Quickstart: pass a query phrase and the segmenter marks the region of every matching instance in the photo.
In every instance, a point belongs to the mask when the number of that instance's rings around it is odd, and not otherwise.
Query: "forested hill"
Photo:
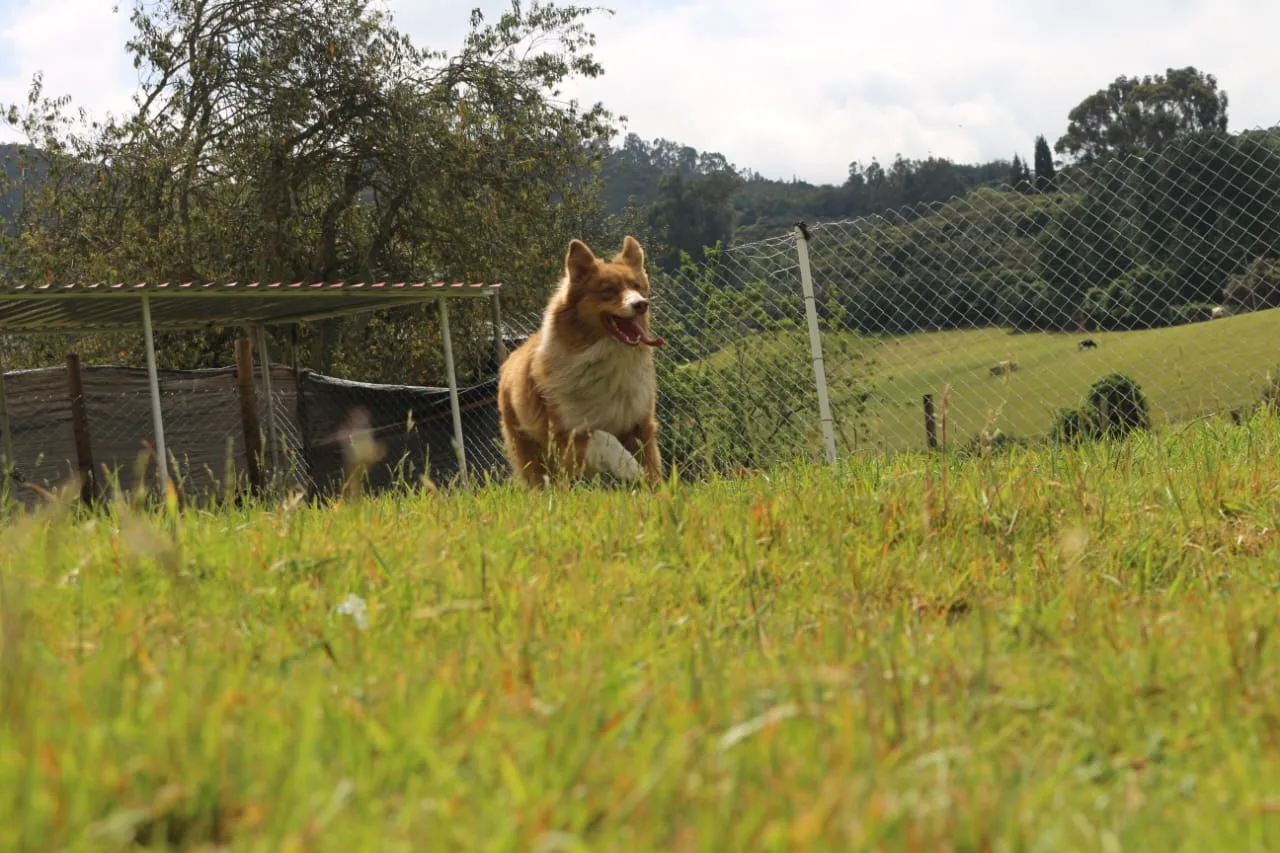
[[[630,206],[644,212],[655,225],[681,220],[685,230],[691,225],[704,246],[731,232],[735,243],[779,233],[797,221],[860,216],[921,202],[942,201],[984,185],[1009,184],[1014,169],[1025,169],[1021,161],[999,160],[977,164],[960,164],[944,159],[909,160],[899,157],[886,167],[873,159],[869,165],[851,163],[847,180],[836,185],[766,177],[748,168],[738,168],[719,153],[701,152],[690,146],[664,139],[648,142],[632,132],[607,156],[603,170],[603,200],[607,212],[621,214]]]

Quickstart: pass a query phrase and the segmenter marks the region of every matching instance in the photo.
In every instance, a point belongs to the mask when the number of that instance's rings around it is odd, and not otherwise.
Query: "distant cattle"
[[[1016,361],[1008,360],[1004,360],[989,368],[989,375],[994,377],[1009,374],[1018,370],[1018,365]]]
[[[1092,339],[1084,339],[1078,342],[1078,350],[1097,348],[1096,342]]]

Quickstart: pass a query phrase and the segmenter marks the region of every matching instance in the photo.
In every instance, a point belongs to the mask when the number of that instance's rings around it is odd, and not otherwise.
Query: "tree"
[[[1280,259],[1264,256],[1256,257],[1241,273],[1230,277],[1223,291],[1224,300],[1227,304],[1239,310],[1253,311],[1280,307]]]
[[[1016,192],[1029,193],[1032,189],[1031,175],[1026,163],[1016,153],[1010,167],[1008,182],[1010,187]]]
[[[66,99],[45,98],[37,77],[26,109],[10,108],[7,115],[49,162],[49,181],[27,196],[7,258],[16,275],[43,280],[46,269],[62,280],[268,279],[515,280],[528,285],[508,291],[518,311],[537,305],[553,280],[568,236],[587,236],[597,222],[594,171],[612,133],[609,114],[599,105],[585,109],[560,97],[559,86],[569,77],[599,75],[582,7],[520,2],[490,23],[476,11],[461,50],[453,55],[415,47],[370,0],[138,0],[131,16],[135,31],[127,46],[143,80],[131,116],[79,128],[65,113]],[[369,377],[416,378],[435,358],[434,321],[414,311],[375,316],[376,336],[353,325],[348,348],[341,353],[334,323],[316,346],[318,368],[341,363]],[[180,362],[177,339],[165,343],[171,360]]]
[[[1249,132],[1234,135],[1186,136],[1171,143],[1159,158],[1148,158],[1127,174],[1126,199],[1111,202],[1128,207],[1135,253],[1171,270],[1176,288],[1165,297],[1170,304],[1215,304],[1222,300],[1231,275],[1244,272],[1257,256],[1272,254],[1280,242],[1280,138],[1265,132]],[[1263,279],[1248,274],[1232,288],[1233,299],[1254,289]]]
[[[1053,192],[1055,188],[1055,168],[1051,151],[1046,139],[1043,135],[1038,135],[1035,140],[1034,161],[1036,191],[1042,193]]]
[[[1226,131],[1227,125],[1228,93],[1219,90],[1216,78],[1191,66],[1179,69],[1169,68],[1164,75],[1149,75],[1142,78],[1117,77],[1108,87],[1092,94],[1070,111],[1068,130],[1055,144],[1054,149],[1082,163],[1089,163],[1108,156],[1146,149],[1157,149],[1180,135],[1204,131]]]
[[[649,213],[649,224],[653,233],[669,248],[661,254],[651,253],[658,265],[670,273],[679,267],[681,251],[696,257],[701,257],[703,249],[714,246],[718,243],[728,244],[733,233],[734,215],[731,199],[741,180],[735,172],[728,170],[686,177],[686,171],[676,168],[665,173],[659,181],[658,197]]]

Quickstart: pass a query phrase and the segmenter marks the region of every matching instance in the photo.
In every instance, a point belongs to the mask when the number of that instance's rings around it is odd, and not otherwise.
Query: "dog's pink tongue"
[[[641,342],[649,346],[653,347],[664,346],[665,340],[660,337],[650,337],[640,324],[634,320],[629,318],[622,318],[617,321],[618,327],[624,331],[628,336],[633,338],[633,342]]]

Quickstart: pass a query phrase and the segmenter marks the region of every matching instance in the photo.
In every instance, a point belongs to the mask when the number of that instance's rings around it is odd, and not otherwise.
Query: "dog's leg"
[[[583,448],[582,458],[589,470],[611,473],[623,480],[635,480],[643,476],[644,472],[640,464],[615,435],[601,430],[594,430],[587,439]]]
[[[662,481],[662,466],[661,455],[658,445],[655,426],[651,423],[645,423],[628,433],[620,439],[624,447],[632,453],[640,452],[644,475],[650,480],[655,482]]]
[[[516,449],[512,452],[513,466],[526,485],[533,488],[540,488],[547,483],[548,469],[542,457],[542,449],[537,443],[522,436],[516,436]]]
[[[542,447],[535,441],[526,436],[516,423],[515,412],[509,403],[505,406],[500,405],[500,426],[507,457],[514,473],[529,487],[536,488],[544,485],[547,473],[547,468],[543,458]]]
[[[658,444],[656,434],[650,434],[644,444],[642,456],[646,475],[652,481],[661,481],[663,477],[661,453]]]

